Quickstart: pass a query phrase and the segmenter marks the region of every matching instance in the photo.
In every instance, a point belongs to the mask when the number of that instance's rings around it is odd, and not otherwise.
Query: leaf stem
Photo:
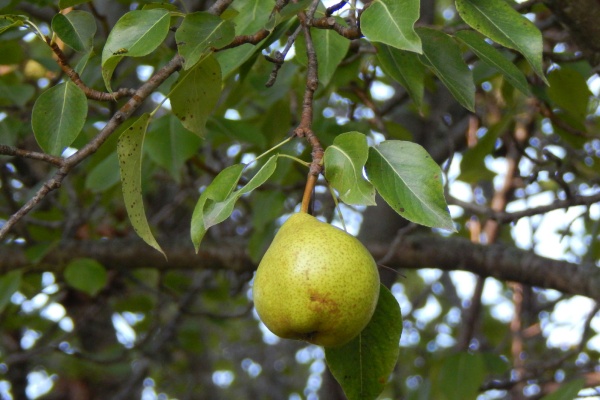
[[[310,167],[310,163],[293,156],[286,154],[279,154],[279,157],[282,157],[291,159],[307,167]]]
[[[249,165],[259,160],[259,159],[273,151],[289,142],[293,139],[294,139],[294,136],[290,136],[278,144],[267,150],[263,153],[258,156],[252,161],[247,165]]]

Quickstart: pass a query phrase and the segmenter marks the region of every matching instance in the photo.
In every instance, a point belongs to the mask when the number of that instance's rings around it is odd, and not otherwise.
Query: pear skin
[[[281,227],[260,263],[254,279],[253,292],[255,307],[260,318],[270,331],[282,338],[302,340],[326,347],[341,346],[356,337],[370,321],[376,306],[379,294],[379,274],[374,259],[358,239],[340,229],[323,222],[306,213],[295,213]]]

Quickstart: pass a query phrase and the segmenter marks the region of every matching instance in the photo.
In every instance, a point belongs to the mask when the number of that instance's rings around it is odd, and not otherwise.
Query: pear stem
[[[311,174],[309,173],[303,195],[300,212],[307,213],[309,208],[311,197],[317,181],[318,175]]]

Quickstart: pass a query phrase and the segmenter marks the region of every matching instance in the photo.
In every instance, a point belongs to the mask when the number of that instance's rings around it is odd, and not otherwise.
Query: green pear
[[[379,276],[376,264],[372,256],[359,240],[342,230],[320,221],[306,213],[298,213],[291,216],[281,227],[260,263],[254,279],[253,292],[255,306],[259,316],[270,331],[283,338],[296,339],[327,347],[341,346],[356,337],[370,321],[376,306],[379,294]]]

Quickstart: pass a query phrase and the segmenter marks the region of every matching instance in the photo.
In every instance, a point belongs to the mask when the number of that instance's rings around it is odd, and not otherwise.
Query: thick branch
[[[546,0],[545,3],[555,14],[562,24],[568,27],[574,40],[581,49],[584,55],[593,67],[600,65],[600,34],[600,24],[597,23],[600,19],[600,2],[597,0]]]
[[[542,288],[553,289],[569,294],[585,296],[600,301],[600,268],[590,264],[576,264],[542,257],[526,251],[499,244],[485,246],[471,243],[468,239],[430,236],[406,236],[397,246],[394,253],[386,262],[386,266],[399,270],[404,269],[438,268],[445,271],[464,270],[483,276],[491,276],[503,281],[512,281]],[[107,240],[103,241],[64,241],[52,251],[38,264],[33,265],[28,260],[22,247],[14,245],[4,247],[0,253],[0,275],[20,267],[28,270],[61,272],[65,265],[74,258],[85,257],[94,258],[110,269],[152,268],[162,270],[185,269],[189,270],[212,269],[218,270],[225,269],[241,273],[251,273],[256,267],[247,254],[245,246],[233,243],[219,244],[205,243],[197,256],[191,246],[165,244],[164,248],[168,256],[167,262],[160,253],[152,251],[143,242],[136,240]],[[367,244],[368,248],[376,259],[383,258],[389,247],[378,244]]]

